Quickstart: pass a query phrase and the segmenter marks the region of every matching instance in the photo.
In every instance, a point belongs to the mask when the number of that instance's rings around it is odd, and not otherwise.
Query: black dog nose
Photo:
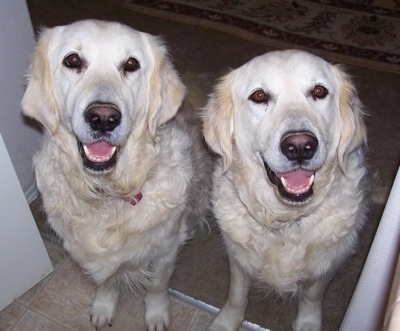
[[[121,114],[119,110],[115,106],[106,104],[93,104],[86,110],[85,115],[85,120],[90,126],[94,131],[107,132],[113,131],[121,122]]]
[[[310,159],[314,156],[318,146],[318,141],[316,137],[312,133],[308,132],[294,132],[286,135],[282,138],[280,145],[281,150],[284,155],[291,161],[296,160],[299,162]]]

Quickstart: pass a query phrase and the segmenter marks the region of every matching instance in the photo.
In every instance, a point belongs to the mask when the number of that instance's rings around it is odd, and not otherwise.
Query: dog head
[[[325,167],[336,165],[345,172],[347,156],[366,142],[366,132],[362,117],[361,105],[352,82],[340,67],[332,65],[318,57],[298,50],[271,52],[255,58],[241,67],[230,72],[220,80],[211,96],[204,113],[204,132],[206,140],[212,149],[221,156],[223,169],[226,172],[238,159],[252,172],[260,176],[259,181],[265,180],[268,186],[273,188],[280,200],[290,204],[305,204],[313,195],[313,187],[316,181],[323,183]]]
[[[88,20],[67,25],[46,29],[42,31],[30,65],[27,88],[22,101],[22,107],[25,114],[41,122],[51,135],[57,135],[61,127],[76,138],[84,166],[89,170],[104,173],[112,169],[116,163],[119,152],[131,134],[138,138],[145,133],[155,140],[157,128],[175,115],[182,101],[184,94],[184,88],[168,57],[166,48],[161,40],[157,37],[137,31],[119,23]]]

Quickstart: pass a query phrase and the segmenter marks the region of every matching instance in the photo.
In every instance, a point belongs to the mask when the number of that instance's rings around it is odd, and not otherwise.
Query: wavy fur
[[[365,214],[365,176],[364,151],[366,144],[366,131],[361,103],[357,96],[355,87],[348,76],[340,66],[332,65],[317,57],[303,51],[289,50],[268,53],[258,57],[221,78],[215,88],[203,113],[205,138],[209,145],[220,157],[214,174],[213,195],[214,210],[229,254],[231,270],[231,283],[229,296],[225,305],[211,325],[209,330],[232,330],[237,328],[244,315],[250,283],[254,280],[283,295],[300,295],[298,317],[293,325],[293,330],[322,330],[322,301],[324,290],[338,268],[349,255],[355,252],[358,232],[364,222]],[[288,200],[270,180],[267,171],[286,174],[301,167],[283,155],[281,143],[285,136],[294,132],[306,132],[316,137],[318,146],[313,157],[303,163],[316,174],[312,188],[313,192],[308,198]],[[267,96],[265,102],[252,102],[251,94],[260,89]],[[323,86],[328,93],[318,98],[313,95],[316,86]]]
[[[117,23],[88,20],[43,30],[32,59],[26,91],[22,101],[24,113],[42,123],[46,129],[42,145],[34,159],[34,164],[38,187],[42,194],[49,223],[63,240],[65,248],[98,286],[91,313],[92,325],[98,330],[109,324],[115,317],[121,283],[133,290],[144,290],[146,306],[145,318],[148,330],[161,330],[170,324],[168,284],[180,246],[186,241],[194,223],[204,221],[209,198],[197,199],[191,195],[197,192],[199,182],[205,190],[210,184],[210,169],[203,140],[199,138],[200,126],[175,119],[184,97],[185,87],[169,59],[166,48],[160,38],[143,33]],[[84,166],[78,147],[78,139],[89,139],[95,135],[84,119],[85,109],[92,103],[114,103],[121,113],[121,124],[104,135],[118,145],[117,163],[106,171],[95,171]],[[72,53],[77,53],[84,64],[78,69],[65,67],[64,58]],[[198,97],[194,103],[186,102],[179,112],[179,118],[201,106],[202,98]],[[134,56],[141,68],[133,72],[124,72],[123,63]],[[140,193],[144,196],[136,206],[126,201]]]

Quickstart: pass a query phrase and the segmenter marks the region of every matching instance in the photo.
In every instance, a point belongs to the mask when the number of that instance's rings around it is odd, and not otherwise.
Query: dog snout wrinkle
[[[120,124],[121,120],[121,113],[116,107],[112,105],[102,104],[94,104],[87,109],[85,113],[85,120],[90,126],[94,131],[105,132],[110,132],[114,130]]]
[[[280,146],[282,152],[288,160],[293,161],[297,161],[300,163],[305,160],[311,159],[315,154],[317,150],[318,145],[318,141],[316,137],[312,133],[308,132],[293,132],[285,135],[281,141]]]

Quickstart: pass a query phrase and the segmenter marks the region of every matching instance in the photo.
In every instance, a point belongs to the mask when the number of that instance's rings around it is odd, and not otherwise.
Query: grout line
[[[22,320],[23,317],[29,309],[29,308],[16,300],[13,304],[16,302],[22,306],[23,308],[24,306],[24,311],[19,315],[11,326],[8,330],[12,331],[13,329],[14,331],[14,327],[18,324],[20,320]]]
[[[29,312],[38,316],[42,319],[46,320],[61,327],[66,330],[74,331],[76,331],[65,325],[51,316],[46,316],[48,315],[43,314],[43,312],[28,308],[24,313],[24,316],[29,310]],[[17,323],[15,323],[10,331],[12,331],[15,327],[19,326],[17,325],[22,319],[22,315],[21,317]]]
[[[32,297],[32,299],[26,307],[30,310],[36,313],[38,312],[34,309],[32,307],[42,292],[44,292],[47,288],[52,280],[56,275],[59,271],[61,267],[64,263],[66,263],[67,258],[65,258],[59,266],[55,268],[53,267],[54,271],[41,281],[44,281],[37,293]],[[19,303],[23,304],[22,302]]]
[[[25,309],[22,314],[16,319],[15,323],[11,326],[10,331],[14,330],[23,319],[25,315],[29,312],[37,315],[44,319],[61,326],[66,329],[73,331],[68,327],[62,324],[51,316],[46,316],[40,311],[38,311],[32,308],[33,304],[40,295],[47,287],[51,280],[59,270],[61,266],[65,263],[66,259],[56,268],[54,268],[53,272],[46,277],[49,277],[45,281],[42,285],[39,291],[33,296],[31,301],[26,304],[18,299],[15,301]]]
[[[192,330],[197,320],[200,313],[200,309],[196,307],[193,308],[196,308],[195,311],[195,312],[192,317],[191,320],[189,327],[188,331],[189,330]],[[178,300],[181,300],[179,299],[175,298]],[[184,303],[188,305],[186,302]]]
[[[42,292],[44,292],[49,285],[51,281],[56,275],[60,271],[61,267],[65,264],[68,259],[68,257],[67,256],[57,268],[54,268],[54,270],[42,288],[38,292],[35,296],[35,297],[32,301],[27,308],[27,311],[29,311],[53,323],[63,327],[65,330],[75,331],[69,327],[71,326],[65,325],[59,321],[54,317],[51,315],[47,315],[44,311],[35,309],[33,307],[34,303]]]
[[[193,298],[180,292],[173,289],[169,288],[169,293],[171,296],[176,298],[182,301],[195,307],[206,311],[215,315],[219,312],[219,309],[202,301]],[[271,331],[268,329],[266,329],[256,324],[247,321],[243,321],[241,325],[253,331]]]
[[[47,287],[56,274],[67,259],[67,256],[60,264],[60,265],[56,267],[52,264],[53,266],[53,271],[44,278],[30,289],[14,301],[17,302],[29,310],[34,311],[31,307],[40,295]],[[32,290],[34,286],[40,286],[40,287],[37,292],[33,295],[29,302],[24,302],[23,300],[19,299],[28,292]]]

